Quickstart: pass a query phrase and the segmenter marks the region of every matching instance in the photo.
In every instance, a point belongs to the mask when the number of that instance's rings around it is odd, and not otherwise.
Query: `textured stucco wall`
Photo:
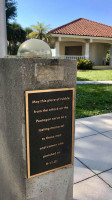
[[[103,65],[103,60],[106,56],[105,48],[105,44],[93,43],[91,43],[90,46],[90,60],[91,60],[96,64],[94,65],[99,65],[97,66],[102,65]]]
[[[0,199],[5,200],[68,200],[72,200],[73,174],[73,166],[62,169],[43,175],[31,179],[27,179],[26,154],[26,143],[25,120],[25,99],[24,92],[27,90],[31,90],[46,89],[70,87],[76,87],[76,63],[71,61],[64,60],[50,59],[26,58],[4,58],[0,60],[0,162],[1,160],[0,169],[0,175],[1,173],[0,182]]]

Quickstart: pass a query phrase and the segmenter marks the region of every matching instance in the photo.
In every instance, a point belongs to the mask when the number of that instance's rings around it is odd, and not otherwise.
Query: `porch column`
[[[58,40],[55,44],[55,56],[59,56],[60,54],[60,48],[59,45],[60,47],[59,42]]]
[[[0,0],[0,58],[1,58],[7,55],[7,47],[6,32],[6,20],[5,5],[5,0]]]
[[[111,44],[110,53],[110,66],[112,66],[112,46]]]
[[[85,43],[85,59],[89,59],[89,42],[87,43]]]

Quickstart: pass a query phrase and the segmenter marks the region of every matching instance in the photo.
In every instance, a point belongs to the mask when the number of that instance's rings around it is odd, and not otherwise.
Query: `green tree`
[[[34,25],[30,26],[34,29],[33,30],[32,32],[28,34],[27,38],[29,39],[33,38],[43,40],[49,43],[50,42],[52,38],[50,33],[48,32],[50,29],[49,25],[46,25],[46,27],[43,23],[37,22],[37,26]]]
[[[8,44],[8,54],[10,55],[14,54],[13,55],[17,54],[17,50],[20,44],[24,41],[25,41],[26,37],[26,32],[22,29],[21,25],[20,25],[16,23],[11,23],[13,24],[8,24],[7,36]]]
[[[8,52],[11,56],[11,54],[16,54],[17,50],[17,38],[21,36],[21,35],[20,32],[20,27],[18,27],[18,31],[15,23],[10,24],[10,20],[14,20],[17,15],[17,4],[15,0],[5,0],[5,4],[6,16],[7,34],[8,46]],[[17,33],[20,34],[20,35],[17,36]]]
[[[29,27],[27,27],[24,29],[26,33],[26,39],[27,37],[33,30]]]
[[[5,0],[5,4],[6,14],[6,23],[8,24],[10,20],[14,20],[17,15],[17,4],[15,0]]]
[[[27,34],[31,33],[33,30],[29,27],[27,27],[24,29]]]

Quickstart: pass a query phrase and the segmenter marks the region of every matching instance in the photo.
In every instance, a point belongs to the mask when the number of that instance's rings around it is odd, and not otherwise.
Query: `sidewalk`
[[[73,200],[112,200],[112,113],[108,114],[107,114],[84,118],[76,120],[75,146],[74,172],[74,177],[73,196]]]
[[[77,84],[112,84],[112,81],[77,81]]]

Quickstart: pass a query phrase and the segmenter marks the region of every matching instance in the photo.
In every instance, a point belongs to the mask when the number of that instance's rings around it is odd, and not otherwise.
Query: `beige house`
[[[83,18],[79,18],[79,19],[73,21],[50,31],[53,37],[53,42],[52,40],[51,48],[55,48],[55,56],[59,56],[65,58],[74,60],[75,59],[84,58],[92,60],[95,64],[96,65],[100,66],[101,65],[105,65],[106,55],[107,51],[111,52],[110,53],[110,66],[112,66],[112,27],[99,23],[88,20]]]

